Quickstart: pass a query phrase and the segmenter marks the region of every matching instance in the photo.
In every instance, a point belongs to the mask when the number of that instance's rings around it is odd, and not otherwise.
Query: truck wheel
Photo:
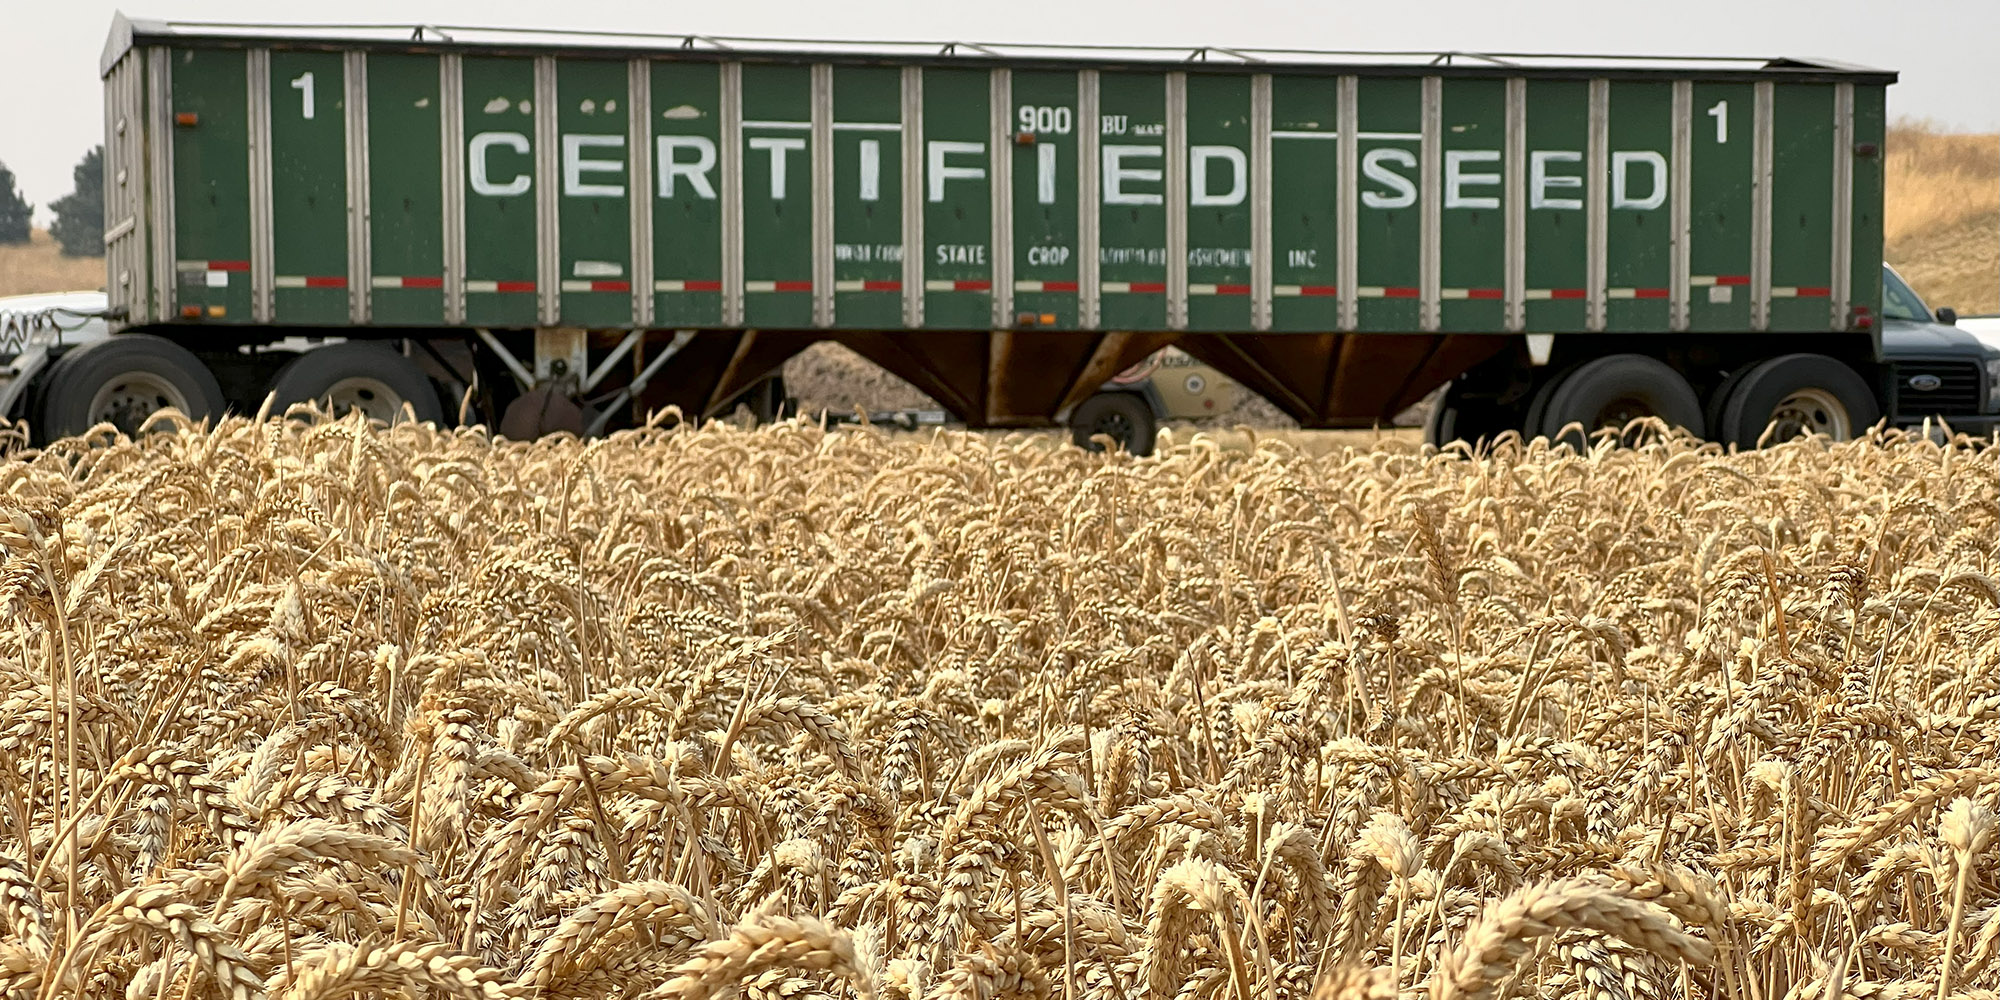
[[[1440,450],[1454,441],[1462,440],[1475,446],[1484,441],[1489,447],[1503,432],[1519,430],[1517,415],[1487,399],[1468,398],[1461,391],[1462,381],[1454,381],[1439,399],[1428,416],[1424,427],[1425,441]]]
[[[1789,440],[1802,433],[1823,434],[1839,442],[1850,439],[1876,424],[1881,412],[1868,383],[1848,365],[1825,355],[1800,353],[1773,358],[1751,367],[1729,392],[1716,440],[1745,449],[1757,448],[1766,437],[1774,443]]]
[[[1091,439],[1097,435],[1104,435],[1133,456],[1147,456],[1153,453],[1156,434],[1156,420],[1146,401],[1132,392],[1102,392],[1088,398],[1078,405],[1068,419],[1074,444],[1087,450],[1102,451],[1102,446]]]
[[[121,334],[69,351],[53,367],[41,395],[40,430],[49,439],[82,434],[99,423],[110,423],[127,436],[134,434],[155,412],[172,407],[196,422],[219,415],[227,406],[216,378],[194,354],[170,340],[149,334]]]
[[[316,402],[335,417],[357,409],[369,419],[393,424],[407,402],[420,422],[444,423],[443,405],[427,375],[418,364],[379,342],[347,341],[313,348],[281,368],[270,386],[277,412],[297,403]]]
[[[1552,441],[1564,441],[1582,451],[1591,432],[1606,427],[1621,427],[1636,418],[1654,416],[1699,436],[1705,429],[1701,401],[1684,377],[1663,362],[1638,354],[1620,354],[1594,359],[1579,366],[1550,387],[1537,430]],[[1562,429],[1573,423],[1583,425],[1583,437],[1572,431],[1565,437]]]

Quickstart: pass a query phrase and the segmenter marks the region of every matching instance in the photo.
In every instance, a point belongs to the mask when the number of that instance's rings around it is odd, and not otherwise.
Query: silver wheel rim
[[[1793,392],[1774,407],[1770,418],[1772,441],[1779,442],[1790,440],[1802,434],[1825,435],[1836,441],[1848,440],[1852,435],[1852,421],[1847,409],[1834,394],[1819,388],[1805,388]]]
[[[92,397],[87,413],[91,424],[110,423],[127,435],[135,435],[148,418],[162,409],[173,408],[184,414],[190,414],[189,400],[171,381],[155,372],[140,370],[123,373],[105,381]]]
[[[319,401],[331,416],[339,417],[358,410],[369,420],[377,420],[387,423],[393,422],[402,409],[403,398],[379,379],[363,376],[357,376],[338,380],[322,394]]]

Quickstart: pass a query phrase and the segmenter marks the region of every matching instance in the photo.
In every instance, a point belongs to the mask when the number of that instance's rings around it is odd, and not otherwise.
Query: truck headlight
[[[2000,410],[2000,358],[1993,358],[1985,361],[1984,366],[1987,379],[1987,407],[1989,411]]]

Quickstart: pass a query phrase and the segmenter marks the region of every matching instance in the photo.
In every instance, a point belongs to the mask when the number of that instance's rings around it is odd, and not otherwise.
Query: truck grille
[[[1975,363],[1937,361],[1933,362],[1907,362],[1894,364],[1892,386],[1896,413],[1901,417],[1948,416],[1977,414],[1980,409],[1983,370]],[[1924,389],[1917,386],[1935,384],[1934,388]]]

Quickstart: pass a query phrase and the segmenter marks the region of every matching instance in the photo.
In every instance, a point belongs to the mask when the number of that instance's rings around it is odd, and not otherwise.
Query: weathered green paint
[[[1077,198],[1079,145],[1083,132],[1076,110],[1078,86],[1076,73],[1059,71],[1021,71],[1012,76],[1013,134],[1031,136],[1033,142],[1014,142],[1012,155],[1014,264],[1017,282],[1044,282],[1043,290],[1016,290],[1015,313],[1030,315],[1038,329],[1076,329],[1079,323],[1077,282],[1079,271]]]
[[[1591,184],[1603,181],[1586,176],[1589,118],[1589,85],[1583,81],[1529,80],[1527,87],[1528,208],[1526,212],[1524,276],[1530,299],[1525,304],[1525,329],[1532,333],[1557,333],[1587,330],[1587,205]],[[1537,183],[1534,164],[1538,156],[1542,161],[1541,207],[1536,207]]]
[[[1670,200],[1673,147],[1673,91],[1671,83],[1619,82],[1610,84],[1608,113],[1610,190],[1607,202],[1606,288],[1629,291],[1632,298],[1610,293],[1605,302],[1605,329],[1610,332],[1662,332],[1670,329],[1673,249]]]
[[[1413,138],[1422,130],[1421,80],[1413,78],[1364,78],[1358,81],[1358,145],[1361,174],[1357,215],[1357,289],[1342,291],[1358,297],[1357,329],[1365,331],[1408,331],[1420,328],[1420,303],[1416,294],[1421,282],[1422,217],[1419,186],[1420,143]],[[1402,184],[1382,179],[1384,175],[1401,179]]]
[[[1886,127],[1885,92],[1882,88],[1855,87],[1852,149],[1844,151],[1852,164],[1850,310],[1840,321],[1843,329],[1874,329],[1880,318],[1875,313],[1882,294],[1883,225],[1884,183],[1883,151]],[[1869,323],[1859,322],[1865,316]]]
[[[1449,332],[1505,328],[1505,301],[1492,293],[1504,292],[1506,275],[1505,176],[1506,83],[1498,80],[1445,80],[1442,95],[1442,186],[1440,288],[1446,291],[1439,304],[1440,329]]]
[[[369,245],[371,274],[383,280],[371,283],[371,319],[376,325],[444,326],[443,202],[439,60],[435,56],[375,53],[368,55],[369,216],[372,228]]]
[[[745,294],[745,325],[754,328],[804,329],[813,325],[811,221],[812,150],[810,140],[811,102],[810,70],[807,66],[747,65],[742,71],[744,129],[743,186],[744,275],[753,289],[761,282],[775,283],[775,290],[751,290]]]
[[[1693,85],[1690,188],[1690,273],[1697,282],[1690,290],[1689,328],[1697,332],[1749,331],[1754,304],[1749,283],[1753,269],[1752,244],[1754,201],[1754,87],[1750,84],[1697,82]]]
[[[722,256],[721,171],[743,153],[721,147],[720,70],[712,64],[657,62],[650,63],[652,143],[655,179],[653,187],[653,275],[644,277],[655,289],[655,324],[664,327],[712,327],[722,325]],[[676,173],[671,167],[684,164],[691,169],[712,157],[713,167],[706,172]]]
[[[242,51],[185,49],[171,52],[171,116],[194,114],[194,124],[172,126],[174,193],[176,282],[171,317],[223,323],[252,323],[250,274],[249,137],[245,55]],[[196,318],[183,315],[189,307],[197,310]]]
[[[557,123],[560,136],[558,223],[559,240],[560,316],[565,325],[589,328],[621,327],[631,324],[631,182],[629,176],[629,71],[625,63],[605,61],[564,61],[557,64]]]
[[[1250,147],[1251,79],[1242,75],[1190,74],[1187,78],[1186,142],[1188,146],[1187,221],[1188,329],[1198,331],[1244,330],[1251,328],[1251,210],[1248,152]]]
[[[528,327],[537,323],[537,251],[534,102],[534,64],[527,59],[466,56],[462,61],[464,134],[467,141],[465,211],[466,323],[473,326]],[[479,282],[498,283],[491,291]]]
[[[1271,164],[1272,192],[1272,267],[1274,288],[1294,286],[1299,294],[1274,295],[1272,302],[1272,330],[1282,332],[1329,332],[1339,329],[1339,281],[1339,161],[1338,124],[1339,84],[1336,78],[1285,75],[1273,78]]]
[[[1157,330],[1167,328],[1166,281],[1165,86],[1163,73],[1104,73],[1100,75],[1100,140],[1103,162],[1100,174],[1100,279],[1104,284],[1100,308],[1100,328],[1110,330]],[[1114,290],[1114,283],[1127,283],[1128,290]]]
[[[901,71],[893,68],[839,67],[833,75],[833,152],[835,325],[863,330],[902,326],[902,191]]]
[[[1794,85],[1774,88],[1773,117],[1773,181],[1771,205],[1771,286],[1801,289],[1795,297],[1773,296],[1769,314],[1769,330],[1826,332],[1831,326],[1832,244],[1834,89],[1831,85]]]
[[[970,330],[992,328],[992,205],[989,139],[991,134],[989,73],[977,70],[927,69],[923,72],[925,160],[924,177],[924,326],[935,329]],[[932,283],[953,282],[956,287],[945,290]]]
[[[348,321],[345,85],[342,55],[336,53],[276,51],[270,54],[273,257],[278,284],[273,293],[274,319],[277,323],[307,325],[342,325]]]

